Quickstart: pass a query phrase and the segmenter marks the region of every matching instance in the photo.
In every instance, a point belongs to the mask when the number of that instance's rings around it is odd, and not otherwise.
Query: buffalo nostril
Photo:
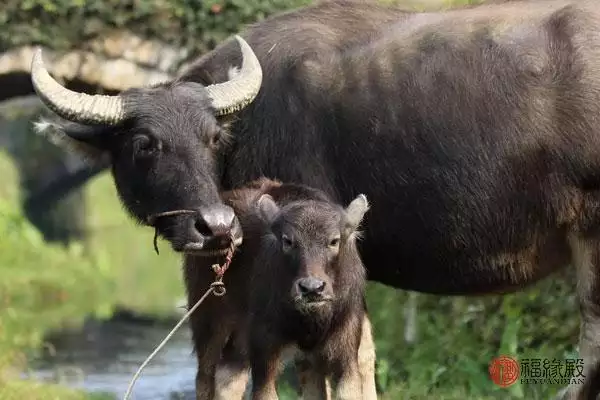
[[[322,280],[315,278],[303,278],[298,281],[298,286],[299,290],[302,295],[316,294],[320,294],[325,289],[326,283]]]
[[[204,237],[212,236],[212,232],[210,228],[202,218],[203,217],[198,217],[195,222],[194,227],[199,234]]]

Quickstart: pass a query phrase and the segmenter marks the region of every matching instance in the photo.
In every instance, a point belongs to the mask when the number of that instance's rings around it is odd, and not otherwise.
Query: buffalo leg
[[[580,235],[571,235],[570,241],[573,257],[573,263],[577,269],[578,293],[581,317],[579,344],[579,354],[583,361],[583,384],[572,381],[561,398],[565,400],[595,400],[600,391],[599,371],[600,355],[600,237],[594,238],[587,238]],[[573,377],[577,380],[577,370]]]
[[[213,400],[215,397],[215,379],[218,365],[230,332],[226,314],[220,314],[216,312],[219,305],[215,301],[222,301],[222,298],[206,298],[206,304],[201,305],[191,317],[191,323],[192,337],[197,359],[196,390],[196,400]],[[221,362],[221,368],[225,367]]]
[[[249,379],[249,368],[247,358],[239,344],[237,332],[233,333],[223,351],[223,356],[222,360],[217,367],[215,382],[216,387],[215,396],[215,400],[239,400],[243,399]]]

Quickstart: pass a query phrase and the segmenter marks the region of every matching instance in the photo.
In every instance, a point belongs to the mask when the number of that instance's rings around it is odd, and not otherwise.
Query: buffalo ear
[[[89,164],[104,163],[108,157],[108,149],[106,137],[102,131],[107,128],[91,126],[70,122],[55,122],[41,117],[40,121],[34,122],[34,129],[36,133],[42,135],[49,141],[55,145],[80,156]]]
[[[261,218],[267,223],[271,223],[274,219],[280,209],[271,196],[267,194],[263,194],[258,200],[257,204]]]
[[[365,214],[369,210],[369,205],[366,197],[364,194],[360,194],[346,207],[346,229],[348,233],[355,231],[359,226],[362,221]]]

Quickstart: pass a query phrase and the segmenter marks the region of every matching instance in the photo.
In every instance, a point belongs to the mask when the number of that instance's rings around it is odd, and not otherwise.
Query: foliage
[[[190,0],[124,0],[5,0],[0,10],[0,52],[12,47],[27,44],[41,44],[60,49],[71,48],[110,29],[126,28],[145,36],[161,39],[173,44],[201,51],[214,47],[215,43],[240,30],[243,25],[260,20],[271,14],[309,4],[311,0],[208,0],[204,1]]]
[[[514,398],[547,399],[562,387],[558,385],[513,385],[509,390],[496,387],[489,378],[488,369],[489,362],[498,355],[509,355],[520,358],[545,358],[554,359],[577,358],[575,346],[578,339],[579,318],[575,292],[574,270],[566,270],[542,281],[523,292],[502,296],[468,297],[452,297],[418,294],[417,340],[413,343],[406,343],[400,336],[407,326],[405,320],[399,317],[403,315],[409,294],[376,284],[370,284],[367,297],[370,315],[373,321],[378,361],[378,377],[386,398],[401,399],[439,398],[460,399]]]
[[[312,0],[125,0],[5,0],[0,10],[0,53],[14,46],[40,44],[63,50],[79,46],[81,42],[95,37],[111,30],[125,28],[144,36],[163,40],[169,43],[191,49],[193,54],[198,54],[212,48],[219,42],[242,29],[245,25],[257,22],[273,14],[290,10],[313,3]],[[475,3],[481,0],[380,0],[381,2],[401,4],[417,9],[435,8],[441,6]]]

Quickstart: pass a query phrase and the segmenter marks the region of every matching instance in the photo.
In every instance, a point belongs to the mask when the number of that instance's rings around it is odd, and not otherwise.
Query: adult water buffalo
[[[371,279],[399,288],[439,294],[476,294],[516,291],[573,262],[577,269],[582,320],[580,350],[585,360],[585,384],[571,386],[565,398],[592,399],[599,391],[600,341],[600,208],[600,9],[596,1],[538,0],[485,5],[433,13],[393,13],[375,5],[346,2],[328,3],[274,17],[253,26],[241,35],[248,41],[229,40],[204,56],[173,82],[151,88],[130,90],[114,97],[92,97],[67,91],[46,74],[39,53],[33,62],[32,78],[39,95],[53,111],[72,122],[56,125],[66,141],[87,152],[110,157],[117,190],[129,213],[140,221],[155,213],[179,209],[199,210],[193,214],[166,215],[156,220],[157,228],[176,250],[188,252],[219,249],[224,235],[239,226],[232,210],[222,204],[218,193],[262,176],[302,183],[324,190],[340,203],[347,203],[359,193],[365,193],[372,205],[360,250]]]

